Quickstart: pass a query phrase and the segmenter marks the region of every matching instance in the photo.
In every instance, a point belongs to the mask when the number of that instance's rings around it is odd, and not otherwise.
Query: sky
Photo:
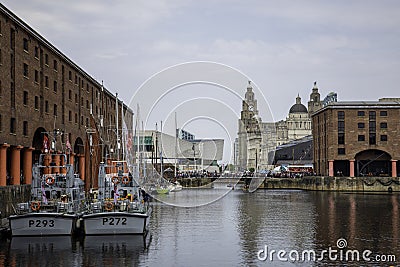
[[[221,122],[220,118],[210,119],[202,124],[193,123],[197,117],[213,117],[196,112],[186,118],[178,113],[178,127],[184,125],[199,138],[226,138],[228,130],[230,138],[234,138],[241,107],[241,99],[237,95],[244,97],[248,80],[252,81],[259,102],[260,116],[265,120],[284,120],[298,93],[306,106],[315,80],[323,99],[331,91],[337,92],[339,100],[376,100],[382,97],[400,97],[398,86],[400,82],[400,1],[393,0],[333,1],[205,0],[201,1],[179,0],[76,0],[62,1],[40,0],[2,0],[3,4],[99,82],[103,81],[108,90],[119,95],[126,103],[130,103],[146,85],[160,73],[185,63],[199,61],[212,62],[236,72],[231,96],[224,96],[219,87],[212,84],[189,84],[182,92],[192,92],[187,95],[191,109],[214,111],[213,104],[219,103],[230,111],[216,112],[230,119],[219,129],[215,122]],[[171,104],[165,103],[158,120],[173,121],[170,115],[177,111],[177,103]],[[147,96],[160,95],[160,91],[152,92],[153,88],[146,88]],[[181,104],[188,102],[183,93],[177,96]],[[140,102],[148,101],[146,95]]]

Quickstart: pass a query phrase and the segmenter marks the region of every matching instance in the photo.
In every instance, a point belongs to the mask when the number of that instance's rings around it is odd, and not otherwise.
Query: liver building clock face
[[[249,110],[252,111],[254,110],[254,108],[252,104],[249,105]]]

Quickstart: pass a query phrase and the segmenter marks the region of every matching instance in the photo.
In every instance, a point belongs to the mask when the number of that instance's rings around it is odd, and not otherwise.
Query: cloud
[[[4,0],[4,4],[45,37],[91,75],[105,81],[110,90],[119,91],[120,95],[128,97],[134,89],[150,76],[166,67],[187,61],[206,60],[219,62],[230,65],[241,70],[257,83],[267,96],[278,119],[285,117],[298,92],[306,102],[313,83],[317,79],[322,95],[334,90],[338,91],[339,99],[375,99],[387,95],[396,96],[400,79],[397,73],[400,66],[400,15],[400,2],[387,0],[379,1],[245,1],[232,0],[206,1],[163,0],[159,1],[131,0],[104,1],[92,0],[51,1],[39,0],[24,1]]]

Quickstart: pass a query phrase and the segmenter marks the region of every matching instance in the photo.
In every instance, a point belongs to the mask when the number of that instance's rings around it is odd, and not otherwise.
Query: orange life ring
[[[37,211],[39,210],[41,205],[39,201],[32,201],[30,206],[33,211]]]
[[[122,182],[123,184],[127,184],[131,181],[130,180],[128,176],[123,176],[122,178]]]
[[[115,184],[119,184],[120,182],[120,180],[118,176],[113,176],[112,178],[112,182]]]
[[[112,202],[105,202],[105,208],[107,211],[111,211],[113,209],[113,205],[114,206]]]
[[[46,177],[45,180],[46,184],[49,185],[53,185],[55,182],[55,178],[52,176],[50,175]]]

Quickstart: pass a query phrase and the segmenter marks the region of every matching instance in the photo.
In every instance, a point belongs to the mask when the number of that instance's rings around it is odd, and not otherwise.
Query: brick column
[[[25,179],[25,184],[31,184],[32,182],[32,152],[34,149],[33,147],[29,147],[24,150],[23,157],[23,172]]]
[[[0,186],[6,186],[7,184],[7,164],[6,166],[7,160],[7,148],[11,145],[7,144],[3,144],[1,145],[0,146]]]
[[[69,155],[69,165],[70,163],[73,167],[74,165],[74,159],[75,153],[71,152]]]
[[[328,160],[329,172],[329,176],[332,177],[334,176],[334,160]]]
[[[392,166],[392,177],[397,177],[397,160],[393,160],[393,159],[391,160]]]
[[[80,179],[84,181],[85,179],[85,156],[81,154],[77,156],[79,156],[79,171]]]
[[[11,176],[13,180],[13,185],[20,185],[20,176],[21,172],[20,163],[20,152],[23,147],[24,146],[15,146],[17,147],[13,147],[11,151]]]
[[[355,177],[355,172],[354,174],[355,169],[354,171],[355,164],[355,160],[353,159],[351,160],[350,161],[350,177]]]
[[[59,154],[55,154],[55,156],[54,154],[52,160],[54,163],[54,165],[52,169],[52,173],[60,173],[60,167],[59,169],[60,163],[60,156]]]
[[[43,165],[47,167],[45,168],[43,168],[43,174],[50,174],[51,172],[50,164],[52,159],[51,155],[49,154],[45,154],[43,157]]]
[[[113,171],[112,170],[111,167],[106,167],[106,173],[109,174]],[[111,166],[111,159],[107,159],[107,163],[106,161],[107,166]]]
[[[60,166],[65,166],[66,164],[66,159],[64,155],[61,156]],[[66,174],[66,169],[65,167],[61,167],[60,170],[61,174]]]

